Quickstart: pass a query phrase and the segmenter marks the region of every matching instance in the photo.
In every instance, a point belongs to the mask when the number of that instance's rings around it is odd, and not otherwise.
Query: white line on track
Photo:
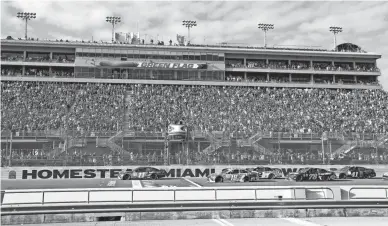
[[[222,226],[234,226],[233,224],[223,219],[222,219],[216,218],[218,219],[212,219],[213,221]]]
[[[192,184],[197,187],[202,187],[202,186],[186,178],[181,178],[188,182]]]
[[[141,181],[137,180],[132,180],[132,187],[135,188],[143,188],[142,183],[141,185]]]
[[[212,219],[213,221],[222,226],[227,226],[225,224],[220,221],[218,220],[220,219]]]
[[[217,219],[220,221],[223,223],[225,224],[223,225],[230,226],[235,226],[233,224],[224,219]]]
[[[322,226],[319,224],[314,223],[307,221],[303,220],[294,218],[280,218],[282,219],[298,225],[305,226]]]

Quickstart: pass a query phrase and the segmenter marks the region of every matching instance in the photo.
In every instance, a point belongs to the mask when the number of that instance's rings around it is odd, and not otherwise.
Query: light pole
[[[264,32],[264,47],[268,46],[266,44],[266,34],[268,30],[274,29],[274,25],[272,24],[266,24],[260,23],[259,25],[258,23],[258,28],[263,30]]]
[[[112,16],[114,17],[106,17],[106,22],[111,23],[112,25],[112,44],[114,41],[114,36],[115,24],[120,23],[121,21],[121,17],[116,17]]]
[[[36,13],[24,12],[18,12],[17,15],[18,18],[20,18],[25,21],[25,38],[27,41],[27,24],[28,20],[35,19],[36,17]]]
[[[330,33],[331,31],[334,35],[334,48],[333,48],[335,51],[336,47],[336,34],[340,33],[341,31],[342,33],[342,27],[336,27],[332,26],[331,28],[330,26]]]
[[[190,28],[197,26],[197,25],[196,21],[187,20],[183,20],[185,21],[182,21],[182,25],[188,28],[188,44],[190,41]]]

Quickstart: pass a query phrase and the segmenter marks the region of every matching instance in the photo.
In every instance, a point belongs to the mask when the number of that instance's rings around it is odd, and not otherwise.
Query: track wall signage
[[[1,179],[4,180],[12,179],[33,180],[43,180],[52,179],[56,180],[67,179],[94,179],[113,178],[117,178],[120,171],[126,169],[131,169],[133,170],[139,166],[117,167],[112,166],[108,167],[100,166],[102,167],[19,167],[1,168]],[[177,166],[167,166],[155,167],[167,170],[167,177],[206,177],[213,173],[219,173],[226,168],[253,168],[257,166],[230,166],[226,165],[208,166],[190,166],[188,167],[179,165]],[[280,169],[283,177],[292,172],[297,172],[300,168],[311,167],[323,168],[329,170],[335,171],[340,169],[345,166],[330,165],[328,166],[315,166],[297,165],[293,166],[279,165],[272,165],[268,167]],[[375,169],[378,177],[382,177],[383,173],[388,172],[388,166],[384,166],[362,165],[362,166]]]

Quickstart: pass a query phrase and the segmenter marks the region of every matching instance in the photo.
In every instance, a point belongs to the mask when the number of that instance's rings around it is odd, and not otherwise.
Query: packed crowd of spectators
[[[23,52],[1,52],[1,60],[4,61],[17,61],[38,62],[43,62],[64,63],[74,63],[75,59],[75,54],[60,54],[54,53],[52,56],[52,60],[49,53],[45,54],[37,54],[31,53],[30,55],[27,51],[27,55],[25,59],[24,60],[24,56]]]
[[[361,63],[357,63],[354,69],[353,64],[345,63],[337,63],[333,65],[332,62],[313,62],[313,67],[310,66],[310,62],[304,61],[291,61],[290,64],[286,61],[271,61],[267,64],[264,60],[256,60],[258,61],[247,60],[246,64],[245,66],[243,60],[226,60],[226,68],[247,68],[270,69],[305,70],[312,68],[315,70],[338,71],[354,71],[373,72],[377,72],[380,70],[373,64]]]
[[[18,76],[23,74],[23,71],[21,67],[2,67],[1,70],[1,75],[4,76]]]
[[[63,77],[74,78],[74,70],[72,68],[68,69],[57,68],[53,68],[51,69],[51,73],[50,75],[54,77]]]
[[[42,77],[48,77],[49,75],[49,69],[47,68],[25,68],[25,76]]]
[[[124,97],[125,87],[121,85],[86,83],[61,83],[39,82],[3,82],[1,84],[1,100],[2,104],[1,117],[1,125],[2,129],[26,130],[27,131],[36,130],[57,129],[67,127],[70,129],[76,129],[80,127],[87,131],[105,131],[103,130],[117,131],[122,125],[124,110]]]
[[[183,119],[191,128],[203,131],[236,131],[251,135],[257,131],[279,131],[288,132],[308,130],[319,133],[323,131],[384,133],[388,131],[388,93],[381,90],[346,90],[324,89],[298,89],[284,88],[197,86],[165,85],[152,85],[132,84],[124,85],[89,83],[14,82],[2,82],[1,100],[2,104],[2,128],[12,128],[22,130],[39,130],[63,128],[67,123],[70,128],[82,127],[86,131],[111,130],[116,131],[122,127],[124,114],[128,114],[128,121],[131,130],[142,131],[164,131],[167,124]],[[131,97],[124,104],[124,97],[126,93]]]
[[[162,130],[167,120],[170,124],[176,119],[182,119],[190,126],[197,127],[201,130],[234,131],[243,131],[250,134],[256,131],[298,131],[308,129],[318,132],[327,131],[358,132],[365,131],[379,133],[388,131],[388,94],[381,90],[349,90],[315,89],[266,88],[254,87],[226,87],[204,86],[173,86],[151,85],[130,85],[129,89],[133,94],[129,103],[130,125],[138,130]]]

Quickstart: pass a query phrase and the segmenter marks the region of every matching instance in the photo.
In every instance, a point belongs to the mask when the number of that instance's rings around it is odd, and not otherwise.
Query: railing
[[[365,187],[353,187],[349,189],[348,196],[349,200],[353,200],[357,199],[360,200],[373,199],[387,199],[388,201],[388,187],[375,188]]]
[[[249,139],[253,139],[259,136],[264,138],[283,139],[322,139],[322,133],[304,132],[286,132],[256,131]],[[13,137],[26,138],[41,138],[58,137],[65,136],[67,132],[67,134],[75,134],[81,132],[75,130],[56,129],[58,130],[41,130],[29,131],[21,130],[13,131]],[[351,140],[376,140],[383,141],[384,139],[388,139],[388,134],[378,133],[358,133],[354,132],[350,133],[336,132],[326,132],[328,139]],[[128,131],[122,136],[127,137],[151,137],[164,138],[163,132],[143,131]],[[111,137],[117,134],[117,131],[84,131],[83,133],[85,137]],[[202,137],[206,136],[208,140],[211,135],[214,139],[214,135],[210,132],[206,132],[198,130],[188,132],[191,135],[189,136],[198,135]],[[237,133],[233,135],[233,139],[244,138],[244,134]],[[10,132],[4,129],[1,134],[3,138],[4,137],[10,136]]]
[[[233,187],[187,188],[154,188],[132,189],[122,188],[108,189],[60,189],[56,190],[52,189],[42,190],[9,190],[5,192],[1,205],[3,207],[17,205],[17,206],[30,205],[69,204],[78,204],[82,203],[86,204],[101,203],[126,203],[149,202],[181,202],[194,201],[209,202],[234,200],[269,201],[275,201],[282,200],[286,201],[305,200],[341,200],[340,196],[335,198],[335,194],[330,187],[311,186],[307,187],[290,187],[258,187],[241,187],[237,188]]]
[[[353,149],[357,147],[358,143],[357,141],[348,141],[347,143],[341,146],[341,147],[336,150],[335,150],[334,154],[338,155],[342,154],[346,154],[352,150]]]
[[[270,151],[268,150],[264,147],[258,143],[263,137],[264,136],[262,132],[261,134],[260,132],[256,134],[248,139],[249,144],[253,147],[254,147],[255,150],[261,154],[269,154]]]

